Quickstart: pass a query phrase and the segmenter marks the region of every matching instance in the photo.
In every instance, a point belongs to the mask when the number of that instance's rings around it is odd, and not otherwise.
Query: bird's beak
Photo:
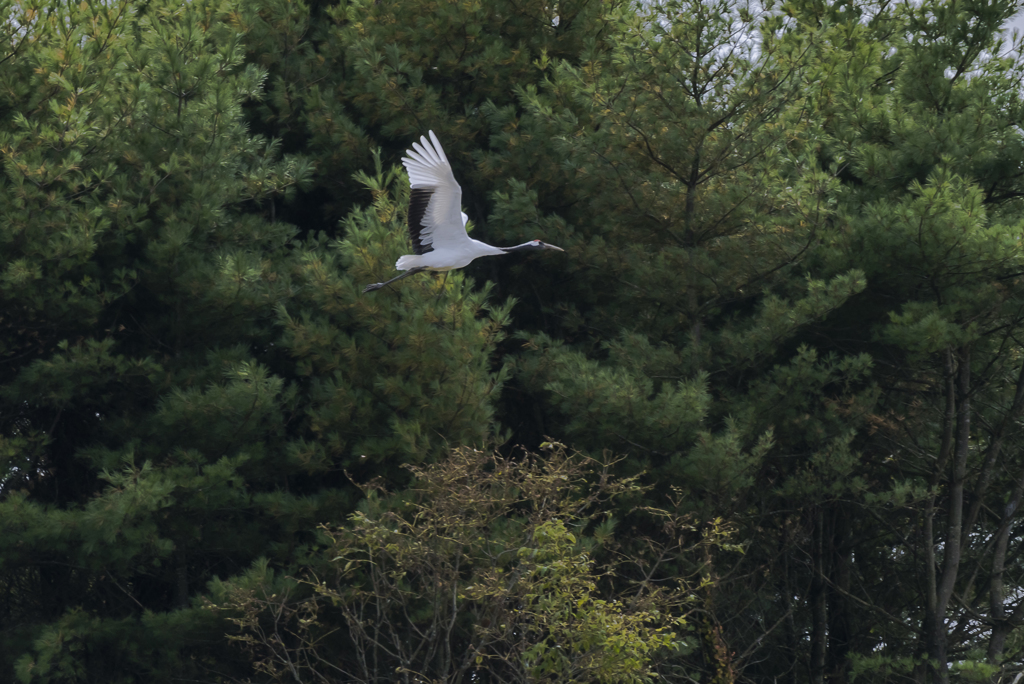
[[[550,244],[544,243],[542,243],[544,247],[544,248],[549,249],[555,250],[560,252],[564,252],[564,249],[561,248]]]

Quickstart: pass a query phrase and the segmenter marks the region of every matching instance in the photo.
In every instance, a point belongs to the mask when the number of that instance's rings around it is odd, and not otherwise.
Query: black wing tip
[[[420,238],[424,227],[423,223],[429,203],[434,191],[426,188],[413,188],[411,194],[408,213],[408,228],[414,254],[422,255],[433,250],[432,245],[423,245]]]

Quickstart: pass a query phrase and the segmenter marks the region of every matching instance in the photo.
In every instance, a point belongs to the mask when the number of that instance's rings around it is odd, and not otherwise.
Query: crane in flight
[[[412,190],[408,213],[408,226],[414,254],[401,256],[396,263],[396,268],[405,272],[387,281],[366,286],[363,293],[377,290],[396,281],[422,271],[444,272],[464,267],[478,257],[505,254],[519,251],[542,250],[565,251],[558,247],[536,240],[510,247],[495,247],[468,237],[465,227],[469,217],[461,211],[461,188],[455,179],[448,161],[435,134],[429,130],[429,138],[422,135],[419,143],[415,142],[402,160],[408,174]]]

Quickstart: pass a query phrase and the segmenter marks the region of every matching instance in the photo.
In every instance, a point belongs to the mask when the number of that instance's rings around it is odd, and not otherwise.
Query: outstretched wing
[[[429,138],[423,135],[418,143],[414,142],[406,157],[401,160],[408,173],[412,190],[408,218],[409,230],[414,253],[422,255],[436,248],[454,247],[469,240],[465,230],[465,216],[461,211],[461,188],[456,181],[439,141],[433,132],[429,131]]]

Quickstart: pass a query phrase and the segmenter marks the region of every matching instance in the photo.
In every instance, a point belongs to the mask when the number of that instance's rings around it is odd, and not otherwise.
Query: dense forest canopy
[[[1024,659],[1024,63],[1021,41],[1003,28],[1020,7],[1009,0],[840,1],[600,0],[147,0],[0,0],[0,680],[30,683],[313,682],[595,682],[1020,684]],[[460,183],[473,237],[502,246],[541,237],[566,253],[485,258],[445,278],[424,273],[363,296],[408,249],[409,186],[399,158],[428,129],[437,133]]]

